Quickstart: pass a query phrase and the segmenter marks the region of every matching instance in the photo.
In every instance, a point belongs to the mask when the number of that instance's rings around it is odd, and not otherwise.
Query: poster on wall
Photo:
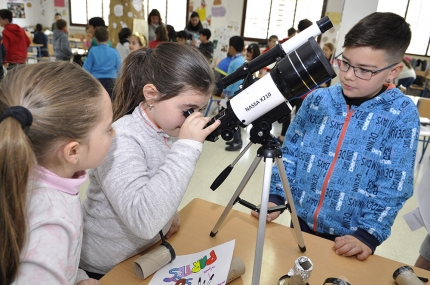
[[[57,7],[65,7],[65,0],[54,0],[54,6]]]
[[[25,12],[24,7],[25,7],[23,3],[16,3],[8,2],[7,5],[8,11],[9,9],[12,13],[12,17],[15,18],[25,18]]]

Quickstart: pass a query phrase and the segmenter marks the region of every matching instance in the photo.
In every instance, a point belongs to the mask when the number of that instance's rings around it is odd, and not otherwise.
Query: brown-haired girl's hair
[[[151,50],[145,49],[139,49],[129,54],[126,58],[123,63],[120,77],[117,80],[114,88],[114,92],[117,96],[113,104],[114,121],[131,112],[144,100],[143,87],[147,84],[153,84],[157,89],[160,94],[160,101],[169,99],[176,96],[182,92],[189,90],[193,90],[203,94],[212,94],[214,86],[214,74],[207,59],[195,48],[188,45],[170,42],[158,44],[156,48]]]
[[[100,102],[103,90],[101,84],[80,67],[68,62],[58,61],[18,66],[8,72],[0,85],[0,115],[13,106],[22,106],[29,110],[33,117],[33,124],[24,130],[15,118],[9,116],[0,122],[0,226],[2,230],[0,236],[0,285],[11,284],[18,271],[20,253],[26,240],[26,195],[29,176],[36,163],[42,166],[52,163],[52,158],[56,149],[65,141],[74,140],[85,142],[88,138],[90,132],[101,119]]]
[[[158,23],[159,25],[162,24],[162,20],[160,12],[156,9],[152,9],[148,16],[148,25],[152,24],[151,23],[151,16],[157,16],[159,19],[159,23]]]

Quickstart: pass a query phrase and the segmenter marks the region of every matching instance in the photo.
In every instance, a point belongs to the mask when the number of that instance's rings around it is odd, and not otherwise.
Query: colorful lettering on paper
[[[185,278],[188,276],[194,273],[194,274],[199,272],[204,269],[208,266],[212,265],[217,259],[216,253],[213,249],[209,255],[209,259],[206,255],[196,261],[191,265],[185,265],[181,267],[177,268],[173,268],[169,270],[169,274],[174,275],[163,279],[164,282],[176,282],[175,285],[191,285],[192,278]],[[206,273],[214,268],[216,266],[210,266],[203,272]],[[213,278],[214,274],[211,275],[209,280]],[[209,284],[209,281],[206,283],[204,282],[200,284]],[[201,281],[201,278],[199,278],[199,285]]]

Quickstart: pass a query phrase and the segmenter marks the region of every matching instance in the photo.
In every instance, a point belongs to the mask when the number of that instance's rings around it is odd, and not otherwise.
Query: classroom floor
[[[181,204],[179,209],[182,208],[194,198],[201,198],[222,205],[227,205],[246,172],[255,158],[258,145],[253,145],[243,156],[235,166],[230,174],[221,186],[215,191],[210,190],[210,186],[217,176],[238,157],[239,151],[233,152],[228,152],[224,150],[225,146],[225,141],[220,137],[217,142],[205,142],[203,151],[197,165],[196,170]],[[392,234],[382,245],[377,248],[375,254],[409,265],[414,265],[415,261],[419,255],[418,251],[422,241],[426,235],[427,231],[423,228],[412,232],[406,223],[402,216],[417,207],[417,200],[415,195],[408,200],[403,208],[399,213],[392,228]],[[262,161],[257,168],[240,196],[243,199],[255,204],[259,204],[261,200],[262,184],[264,173],[264,162]],[[421,164],[416,166],[415,181],[416,186],[420,182],[423,171],[430,163],[428,154],[423,160]],[[290,225],[290,215],[286,210],[275,222],[285,225]],[[250,125],[247,128],[242,130],[243,148],[248,142]],[[250,213],[250,210],[241,205],[237,204],[232,208],[243,212]],[[281,126],[275,122],[272,132],[276,136],[280,134]],[[85,199],[85,189],[87,184],[82,186],[81,199]],[[417,157],[421,155],[420,142]],[[296,242],[287,240],[284,242]],[[271,238],[266,235],[266,239]]]

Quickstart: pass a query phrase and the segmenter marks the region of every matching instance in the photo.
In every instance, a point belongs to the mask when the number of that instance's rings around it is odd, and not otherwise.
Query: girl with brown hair
[[[219,121],[205,128],[210,119],[204,117],[199,111],[205,107],[213,91],[214,83],[214,74],[206,58],[192,47],[177,43],[166,42],[153,49],[140,49],[129,54],[123,64],[121,75],[116,82],[115,91],[117,96],[114,102],[114,127],[118,131],[111,148],[103,164],[90,172],[90,185],[87,191],[87,199],[83,202],[84,222],[84,236],[80,267],[95,278],[100,278],[120,262],[141,252],[160,240],[159,231],[168,238],[179,229],[179,218],[177,210],[188,186],[201,153],[205,138],[219,126]],[[183,112],[193,109],[193,113],[186,118]]]

